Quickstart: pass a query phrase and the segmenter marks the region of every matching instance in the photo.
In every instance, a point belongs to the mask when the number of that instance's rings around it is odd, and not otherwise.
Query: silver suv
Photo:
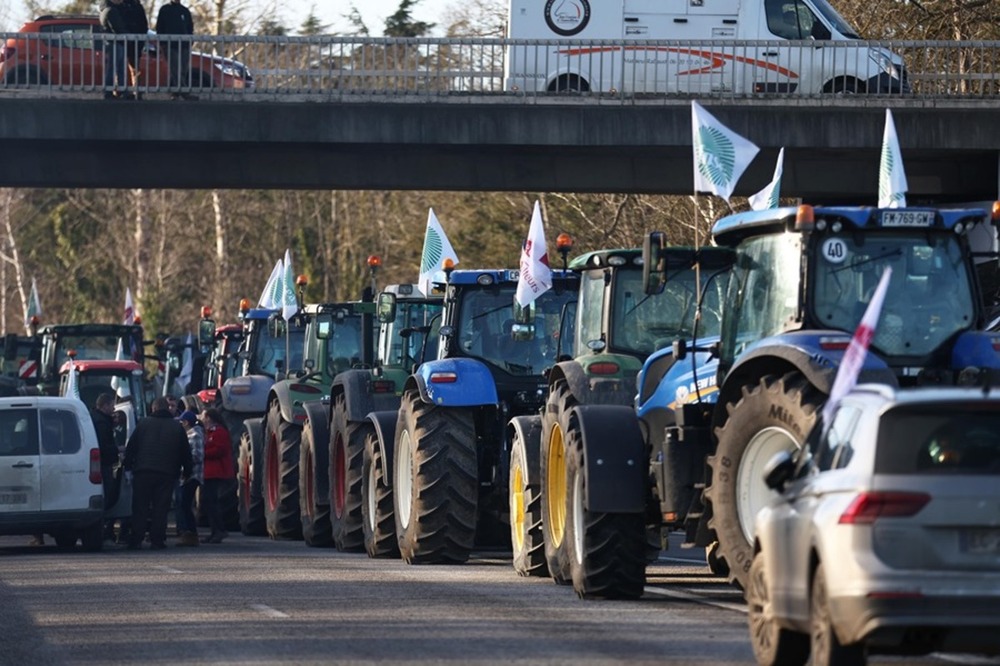
[[[790,666],[810,662],[814,666],[864,664],[869,653],[923,654],[937,651],[1000,654],[1000,472],[1000,389],[942,388],[895,389],[871,385],[857,387],[839,403],[828,428],[818,427],[797,454],[779,453],[768,467],[765,482],[780,496],[756,516],[753,558],[746,593],[751,641],[758,663]]]
[[[89,412],[81,400],[61,397],[34,396],[0,398],[0,535],[49,533],[60,547],[72,547],[80,538],[86,551],[99,551],[102,546],[102,523],[104,504],[97,437]]]

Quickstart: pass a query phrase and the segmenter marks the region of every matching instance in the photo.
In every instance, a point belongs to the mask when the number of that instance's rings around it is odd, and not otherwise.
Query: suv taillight
[[[89,479],[92,484],[102,484],[102,479],[100,453],[99,449],[90,449],[90,464]]]
[[[873,524],[876,519],[884,517],[906,517],[916,515],[931,499],[931,495],[924,493],[898,492],[864,492],[855,497],[839,519],[839,524]]]

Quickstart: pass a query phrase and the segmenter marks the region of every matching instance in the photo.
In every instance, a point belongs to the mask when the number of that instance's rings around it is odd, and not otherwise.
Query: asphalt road
[[[504,553],[480,553],[463,566],[407,566],[396,560],[378,560],[287,542],[233,535],[222,544],[133,552],[111,546],[103,553],[62,552],[53,545],[30,548],[27,537],[0,537],[0,664],[112,664],[133,663],[194,664],[466,663],[498,664],[693,664],[718,666],[753,664],[741,594],[708,572],[701,552],[672,550],[650,569],[646,595],[635,602],[585,602],[549,580],[518,578]],[[930,656],[922,660],[874,659],[872,663],[941,664],[947,660]],[[1000,663],[996,661],[957,658],[963,663]]]

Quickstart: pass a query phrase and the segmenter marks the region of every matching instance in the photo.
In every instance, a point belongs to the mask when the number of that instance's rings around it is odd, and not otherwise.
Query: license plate
[[[935,219],[935,211],[930,211],[887,210],[881,212],[881,225],[884,227],[924,227],[933,226]]]
[[[6,505],[27,504],[27,493],[0,493],[0,505]]]
[[[961,531],[960,536],[961,551],[972,554],[1000,554],[1000,529],[972,529]]]

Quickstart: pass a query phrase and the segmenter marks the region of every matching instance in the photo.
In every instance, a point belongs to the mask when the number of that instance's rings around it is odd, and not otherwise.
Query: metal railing
[[[132,70],[141,73],[135,83],[140,93],[195,93],[215,97],[248,99],[303,96],[320,100],[378,97],[502,98],[517,102],[576,98],[628,103],[695,96],[703,98],[824,98],[832,94],[927,99],[992,99],[1000,93],[1000,42],[894,41],[595,41],[458,38],[408,39],[339,37],[198,36],[170,38],[152,35],[132,41],[120,36],[86,32],[0,34],[0,91],[29,90],[45,95],[111,92],[104,79],[105,53],[122,53],[110,45],[139,42],[141,52]],[[170,79],[171,65],[178,67],[187,51],[168,45],[182,44],[191,51],[189,76],[178,82]]]

